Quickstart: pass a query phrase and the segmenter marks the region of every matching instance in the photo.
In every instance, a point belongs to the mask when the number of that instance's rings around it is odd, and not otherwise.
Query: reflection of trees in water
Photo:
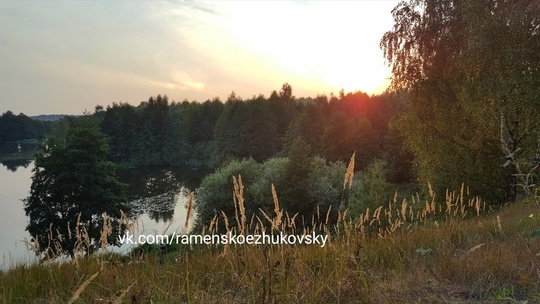
[[[39,143],[20,143],[20,144],[12,142],[13,143],[5,143],[0,146],[0,163],[4,166],[10,171],[15,172],[20,167],[27,168],[33,159],[35,154],[39,151]]]
[[[24,160],[7,160],[1,161],[1,164],[7,168],[9,170],[13,172],[17,172],[15,171],[20,167],[22,167],[27,168],[31,162],[31,160],[27,160],[23,159]]]
[[[133,216],[137,216],[143,214],[148,214],[150,218],[157,222],[163,221],[167,221],[172,219],[174,215],[174,210],[176,203],[176,195],[175,191],[169,191],[155,196],[137,199],[129,202],[128,206],[129,206]]]
[[[180,179],[178,179],[172,171],[164,168],[139,168],[135,169],[123,170],[119,175],[120,180],[128,185],[127,191],[129,199],[138,199],[152,197],[174,190],[179,190],[182,184]]]
[[[198,187],[201,180],[207,172],[203,170],[195,170],[191,168],[167,167],[144,167],[146,168],[127,169],[119,171],[119,177],[120,181],[128,185],[127,194],[130,201],[129,205],[131,208],[133,217],[143,214],[147,214],[153,220],[157,222],[163,222],[172,220],[174,216],[174,209],[178,200],[178,196],[184,196],[191,189]]]
[[[176,189],[181,185],[174,176],[171,171],[167,170],[162,170],[158,176],[152,176],[147,179],[143,189],[145,191],[141,194],[145,196],[150,196],[158,194],[164,191],[170,191]]]
[[[152,211],[148,213],[149,218],[153,220],[157,223],[162,222],[167,222],[172,220],[174,215],[174,209],[172,209],[168,211],[162,211],[160,212],[156,211]]]

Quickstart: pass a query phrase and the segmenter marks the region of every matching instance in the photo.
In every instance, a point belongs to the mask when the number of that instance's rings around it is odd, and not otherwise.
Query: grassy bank
[[[404,221],[393,230],[390,219],[386,229],[376,228],[376,217],[393,208],[389,207],[365,216],[364,224],[344,222],[325,247],[310,245],[297,246],[289,245],[240,245],[223,248],[213,248],[202,246],[178,249],[164,256],[150,255],[135,258],[110,254],[64,263],[52,263],[45,265],[20,265],[0,274],[0,298],[2,303],[161,303],[483,303],[540,303],[540,239],[531,238],[531,231],[538,227],[538,206],[534,204],[515,203],[489,215],[467,216],[467,209],[456,204],[447,214],[455,212],[455,216],[421,217],[431,207],[426,201],[426,207],[415,212],[420,218]]]

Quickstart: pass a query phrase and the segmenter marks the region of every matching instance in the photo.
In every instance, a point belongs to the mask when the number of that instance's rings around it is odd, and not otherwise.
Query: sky
[[[279,91],[283,83],[289,83],[296,97],[314,97],[318,94],[337,94],[342,88],[347,92],[361,91],[371,94],[381,93],[389,84],[390,70],[386,65],[379,45],[382,35],[393,27],[391,11],[399,1],[382,0],[315,1],[67,1],[0,1],[0,114],[10,110],[16,114],[36,115],[41,114],[81,114],[86,110],[93,112],[96,105],[106,106],[116,102],[125,102],[136,105],[152,96],[167,94],[170,101],[203,101],[217,97],[224,101],[233,91],[243,99],[262,94],[268,97],[273,90]]]

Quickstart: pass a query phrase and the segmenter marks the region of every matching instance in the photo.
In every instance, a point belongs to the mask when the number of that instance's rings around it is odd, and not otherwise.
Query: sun
[[[390,71],[381,60],[377,60],[379,54],[374,51],[374,54],[364,53],[363,55],[361,49],[359,52],[351,54],[344,54],[340,57],[328,58],[324,63],[320,65],[318,72],[320,79],[330,87],[337,91],[342,89],[346,92],[350,92],[361,91],[370,94],[378,94],[382,92],[388,87]]]
[[[346,68],[336,68],[325,71],[321,73],[321,77],[324,83],[325,83],[330,87],[338,91],[342,89],[346,92],[362,91],[372,93],[370,92],[374,91],[376,85],[373,79],[369,79],[359,71],[355,71],[351,69],[344,67]]]
[[[291,82],[314,86],[315,91],[338,92],[342,89],[348,92],[360,91],[370,94],[382,93],[388,86],[390,73],[384,62],[384,56],[379,47],[380,40],[386,28],[391,28],[391,24],[386,24],[384,20],[372,19],[372,15],[386,15],[391,22],[390,10],[396,4],[366,1],[320,2],[301,3],[292,1],[277,1],[271,2],[253,4],[246,2],[239,2],[221,7],[227,17],[221,24],[224,36],[238,49],[229,53],[232,62],[238,63],[236,69],[249,61],[249,70],[253,78],[276,79],[287,79]],[[226,54],[222,49],[218,49],[221,59]],[[279,22],[274,18],[281,15]],[[264,76],[260,75],[264,69]]]

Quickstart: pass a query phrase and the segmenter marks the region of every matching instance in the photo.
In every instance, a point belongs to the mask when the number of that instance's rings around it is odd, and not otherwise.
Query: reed
[[[190,192],[188,200],[187,211],[186,218],[183,230],[184,235],[187,232],[189,228],[189,221],[191,217],[193,208],[194,196],[194,191]]]
[[[74,293],[67,303],[70,304],[71,304],[78,300],[80,296],[88,285],[98,276],[99,272],[98,272],[94,274],[80,285]]]

